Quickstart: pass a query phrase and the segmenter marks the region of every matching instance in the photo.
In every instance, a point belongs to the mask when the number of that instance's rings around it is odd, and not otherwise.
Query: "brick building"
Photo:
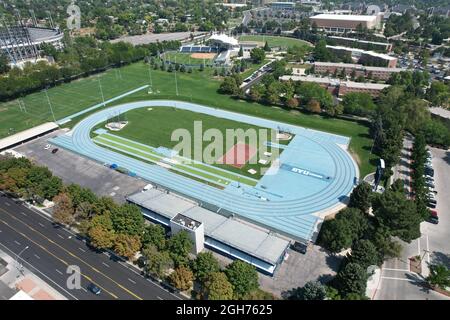
[[[335,73],[341,74],[343,70],[347,76],[355,75],[355,78],[362,76],[362,77],[377,80],[387,81],[393,73],[398,73],[406,70],[399,68],[392,68],[378,67],[364,66],[360,64],[334,63],[330,62],[314,62],[314,73],[318,74],[327,75],[331,75]]]

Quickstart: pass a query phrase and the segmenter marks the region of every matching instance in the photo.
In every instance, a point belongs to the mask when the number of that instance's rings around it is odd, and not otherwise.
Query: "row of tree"
[[[74,39],[65,36],[64,41],[64,49],[61,51],[57,50],[50,44],[44,44],[42,50],[45,55],[54,57],[56,64],[48,64],[44,60],[34,64],[30,63],[25,64],[23,69],[16,67],[0,77],[0,100],[4,101],[19,97],[50,86],[54,86],[63,82],[68,82],[84,76],[88,76],[94,73],[100,72],[110,67],[117,67],[137,61],[141,60],[150,55],[155,55],[159,52],[180,47],[180,43],[176,41],[162,42],[154,44],[135,46],[122,42],[112,44],[108,42],[99,42],[91,37],[78,37]]]

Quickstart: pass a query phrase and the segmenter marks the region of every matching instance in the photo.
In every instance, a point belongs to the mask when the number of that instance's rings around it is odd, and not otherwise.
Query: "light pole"
[[[105,100],[102,87],[101,82],[101,80],[99,76],[98,78],[100,91],[102,99],[103,105],[104,107],[105,105]]]
[[[21,272],[22,266],[23,265],[19,263],[19,258],[22,253],[30,247],[28,246],[27,246],[18,253],[20,254],[17,254],[16,258],[16,262],[19,267],[18,269],[20,273]]]
[[[178,90],[177,75],[176,66],[174,69],[175,80],[176,92],[176,96],[180,95],[179,94]],[[175,57],[175,67],[176,65],[176,55]]]
[[[51,101],[48,94],[48,90],[46,87],[45,92],[45,93],[49,106],[49,107],[51,111],[53,119],[55,123],[57,122],[54,114],[52,106]]]

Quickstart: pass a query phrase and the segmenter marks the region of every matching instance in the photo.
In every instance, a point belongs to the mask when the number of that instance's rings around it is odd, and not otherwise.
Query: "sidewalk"
[[[27,296],[34,300],[67,300],[67,298],[61,294],[39,277],[24,266],[20,264],[11,256],[2,250],[0,250],[0,258],[7,262],[7,272],[0,276],[0,281],[2,282],[10,288],[16,290],[17,292],[22,291],[27,295],[22,295],[25,297]]]

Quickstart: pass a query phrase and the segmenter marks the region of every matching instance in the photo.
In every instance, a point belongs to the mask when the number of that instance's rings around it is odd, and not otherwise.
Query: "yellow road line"
[[[18,221],[26,226],[35,232],[39,234],[50,242],[54,244],[63,250],[89,267],[96,272],[97,272],[102,275],[109,280],[125,291],[139,300],[143,300],[142,298],[121,284],[114,280],[91,265],[86,262],[82,259],[68,250],[47,237],[40,232],[34,229],[26,223],[12,215],[3,209],[1,207],[0,210],[4,212],[10,216],[12,218]]]

